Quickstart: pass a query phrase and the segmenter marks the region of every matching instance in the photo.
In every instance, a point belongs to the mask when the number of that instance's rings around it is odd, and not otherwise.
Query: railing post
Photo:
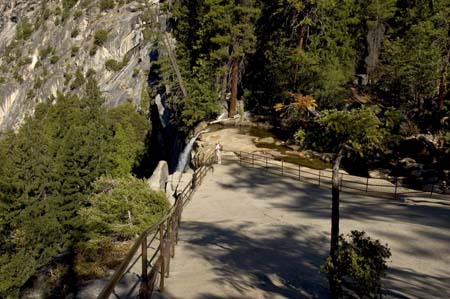
[[[284,163],[282,159],[281,162],[281,176],[284,176]]]
[[[242,166],[242,151],[240,151],[239,154],[239,165]]]
[[[366,188],[365,192],[368,193],[369,178],[370,177],[367,177],[366,184]]]
[[[318,184],[320,187],[321,183],[321,170],[319,169]]]
[[[165,263],[164,252],[165,248],[164,243],[164,225],[162,222],[160,225],[160,259],[161,263],[160,272],[160,291],[162,292],[164,289],[165,268]]]
[[[193,173],[192,180],[191,189],[195,189],[197,184],[197,173],[195,170]]]
[[[141,256],[142,262],[142,270],[141,275],[142,279],[139,294],[139,298],[142,299],[148,299],[148,274],[147,253],[147,237],[144,237],[141,244],[142,258]]]
[[[434,186],[435,185],[433,182],[430,194],[430,198],[431,197],[433,196]]]
[[[339,190],[342,191],[343,185],[343,178],[344,174],[341,174],[340,181],[340,186]]]
[[[299,163],[298,165],[298,170],[299,182],[301,179],[301,167]]]
[[[167,243],[166,241],[167,248],[165,248],[166,252],[167,263],[166,272],[166,277],[169,277],[170,271],[170,265],[172,254],[172,241],[171,224],[170,219],[171,218],[167,219],[167,227],[166,225],[167,231]]]
[[[395,184],[394,197],[395,201],[397,199],[397,195],[398,183],[398,177],[395,178]]]
[[[265,160],[265,168],[268,169],[268,159],[266,155]]]

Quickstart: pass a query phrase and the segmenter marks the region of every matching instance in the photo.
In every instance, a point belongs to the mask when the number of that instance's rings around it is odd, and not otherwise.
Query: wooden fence
[[[150,299],[152,294],[157,287],[159,291],[164,291],[165,278],[169,276],[170,270],[170,260],[175,256],[175,246],[178,241],[178,231],[184,206],[190,199],[196,187],[201,184],[202,180],[210,169],[215,157],[212,155],[205,161],[204,165],[195,170],[192,178],[187,184],[181,193],[177,195],[175,203],[164,217],[157,223],[147,229],[139,236],[114,274],[98,296],[97,299],[108,299],[113,293],[115,298],[121,298],[115,291],[115,289],[124,277],[137,262],[141,260],[139,283],[140,287],[138,297],[140,299]],[[156,246],[156,249],[150,258],[148,258],[148,251],[152,246]],[[130,298],[131,291],[124,298]]]
[[[403,186],[401,178],[394,178],[391,180],[353,176],[345,173],[340,173],[340,187],[341,191],[354,193],[393,198],[397,199],[410,196],[433,197],[438,197],[444,199],[449,200],[450,196],[445,194],[445,190],[441,190],[439,185],[429,185],[427,190],[417,190],[409,188]],[[319,186],[331,187],[332,183],[332,170],[318,170],[305,167],[295,164],[285,162],[281,160],[276,160],[268,156],[252,153],[242,152],[238,152],[239,162],[241,166],[245,166],[264,169],[265,171],[283,176],[291,177],[304,182],[318,185]]]

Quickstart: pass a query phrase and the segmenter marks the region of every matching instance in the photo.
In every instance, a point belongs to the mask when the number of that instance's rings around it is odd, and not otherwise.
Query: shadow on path
[[[252,230],[252,223],[246,223],[232,228],[192,221],[182,223],[181,240],[189,250],[207,260],[213,267],[221,282],[229,285],[243,294],[254,288],[280,295],[284,298],[326,298],[328,293],[327,282],[319,272],[319,268],[327,254],[327,239],[325,235],[313,236],[308,236],[309,226],[284,226],[274,227],[259,233]],[[212,294],[204,294],[199,298],[231,298],[229,297],[219,297]],[[249,237],[246,232],[251,233],[254,237]]]

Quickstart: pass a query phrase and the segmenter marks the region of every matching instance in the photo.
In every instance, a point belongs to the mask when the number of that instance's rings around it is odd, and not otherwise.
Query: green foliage
[[[113,9],[115,6],[115,1],[113,0],[101,0],[99,4],[100,10],[105,11],[103,10]]]
[[[140,108],[146,113],[144,114],[149,115],[150,111],[150,101],[149,90],[147,82],[144,82],[141,90],[140,104],[139,102]]]
[[[300,128],[300,129],[297,130],[294,135],[294,139],[295,143],[301,147],[304,147],[305,144],[306,134],[304,130]]]
[[[121,62],[118,61],[114,59],[109,59],[105,62],[105,66],[108,70],[116,72],[120,71],[120,70],[128,64],[128,60],[126,56],[125,56]]]
[[[40,55],[41,59],[45,59],[45,58],[49,56],[47,55],[53,54],[55,53],[55,49],[53,47],[49,46],[45,48],[40,51]]]
[[[181,111],[179,120],[183,128],[189,128],[194,126],[201,121],[207,119],[212,119],[220,110],[217,99],[216,93],[211,89],[209,84],[202,83],[198,80],[191,80],[187,86],[189,96],[178,103],[178,108]]]
[[[75,46],[75,45],[71,47],[71,57],[75,57],[77,54],[80,48],[79,46]]]
[[[74,38],[78,36],[79,32],[80,31],[76,28],[72,30],[71,33],[71,37]]]
[[[387,266],[385,261],[391,257],[390,249],[386,246],[382,245],[378,240],[373,240],[365,235],[365,232],[359,231],[352,231],[349,235],[350,241],[347,241],[341,234],[339,237],[340,249],[337,263],[333,264],[332,260],[329,256],[325,263],[321,268],[321,272],[326,274],[328,278],[337,282],[340,287],[340,296],[357,294],[357,298],[380,298],[382,291],[382,283],[381,279],[386,275]]]
[[[25,18],[22,19],[20,23],[17,24],[16,31],[16,37],[15,35],[16,40],[28,40],[31,36],[33,33],[35,29],[33,24],[29,21],[29,19],[25,17]]]
[[[95,81],[90,76],[85,83],[84,96],[80,97],[69,94],[58,94],[55,104],[37,104],[34,116],[27,118],[17,133],[4,133],[0,137],[0,218],[0,296],[7,298],[19,298],[19,290],[36,271],[58,254],[67,253],[68,248],[80,248],[79,257],[83,261],[83,244],[89,243],[90,232],[84,230],[83,223],[89,219],[80,218],[80,207],[86,207],[95,181],[103,175],[116,176],[128,176],[131,170],[139,161],[148,132],[148,124],[146,118],[136,112],[130,103],[107,111],[102,105],[103,101]],[[139,194],[139,190],[131,190],[130,194]],[[141,211],[147,211],[151,207],[146,207]],[[137,226],[145,224],[135,222]],[[153,211],[159,210],[155,206]]]
[[[185,103],[180,103],[183,125],[189,127],[203,119],[208,118],[217,113],[217,102],[222,98],[233,88],[237,89],[240,81],[239,72],[235,73],[236,80],[232,81],[229,75],[231,68],[230,60],[234,60],[234,65],[243,66],[247,57],[255,51],[256,44],[255,25],[256,19],[261,11],[255,0],[225,1],[188,1],[175,2],[173,13],[178,21],[175,34],[180,44],[177,55],[182,66],[189,90],[189,99],[184,99]],[[193,105],[201,109],[192,109]]]
[[[107,269],[110,255],[116,242],[130,240],[158,221],[170,207],[165,194],[151,190],[145,181],[129,176],[117,179],[102,177],[95,182],[93,194],[88,199],[85,207],[81,209],[80,216],[84,219],[83,228],[87,233],[87,240],[78,244],[78,251],[82,253],[81,262],[77,265],[76,270],[80,276],[98,276],[105,273]]]
[[[70,88],[72,90],[76,89],[80,87],[86,82],[85,79],[85,78],[81,70],[80,69],[76,69],[78,70],[75,73],[74,80],[71,85]]]
[[[106,42],[108,38],[108,31],[102,29],[97,31],[94,34],[94,45],[99,46],[103,46]]]
[[[52,55],[50,58],[50,63],[53,64],[57,63],[59,60],[59,56],[57,55]]]
[[[376,150],[382,143],[384,132],[381,128],[382,124],[375,113],[374,108],[364,107],[348,111],[328,110],[322,111],[322,117],[316,121],[325,131],[328,140],[333,147],[333,151],[337,152],[344,146],[350,147],[353,151],[362,156],[366,153]]]
[[[152,191],[147,182],[130,176],[117,179],[105,178],[101,178],[94,183],[94,189],[93,194],[89,197],[87,207],[82,209],[80,213],[84,219],[88,219],[86,226],[87,230],[96,236],[89,238],[92,241],[100,236],[118,240],[131,239],[159,220],[169,208],[170,206],[164,193]]]

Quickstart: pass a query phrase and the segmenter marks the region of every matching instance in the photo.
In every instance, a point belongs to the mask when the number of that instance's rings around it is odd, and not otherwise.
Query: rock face
[[[66,92],[81,93],[82,87],[76,81],[76,72],[84,81],[88,74],[96,79],[108,106],[115,106],[129,99],[138,107],[142,106],[141,99],[142,89],[147,80],[146,71],[150,68],[149,54],[152,44],[148,37],[144,38],[145,17],[150,7],[132,0],[127,4],[118,4],[112,9],[101,9],[98,1],[79,1],[71,8],[64,8],[60,0],[0,0],[0,130],[17,127],[23,120],[25,116],[33,113],[36,104],[56,96],[57,92]],[[96,41],[96,34],[100,31],[106,32],[103,39]],[[106,67],[108,60],[110,65],[115,63],[115,67]]]
[[[148,183],[153,190],[165,190],[167,182],[168,182],[169,176],[168,166],[166,161],[160,161],[158,165],[154,171],[152,175],[148,181]]]

